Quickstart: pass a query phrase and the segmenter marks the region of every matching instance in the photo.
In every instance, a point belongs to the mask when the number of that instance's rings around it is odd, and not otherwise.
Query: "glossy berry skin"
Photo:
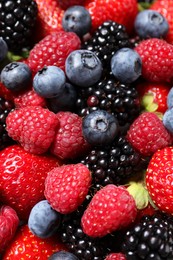
[[[65,71],[68,78],[71,83],[81,87],[88,87],[98,82],[101,77],[102,73],[102,64],[100,60],[96,55],[94,52],[86,50],[77,50],[72,52],[71,52],[67,58],[65,64]]]
[[[156,11],[152,10],[145,10],[143,11],[138,13],[137,17],[136,17],[134,25],[135,27],[136,32],[140,38],[141,37],[142,39],[153,38],[164,38],[166,34],[167,34],[169,29],[169,25],[166,19],[163,15]]]
[[[142,62],[140,57],[138,53],[135,51],[129,48],[122,48],[116,52],[113,56],[111,60],[111,70],[113,74],[120,82],[125,83],[131,83],[137,79],[141,74],[142,66]]]
[[[110,253],[110,254],[106,256],[105,260],[126,260],[126,258],[124,254],[120,253]]]
[[[85,165],[79,163],[77,164],[69,164],[58,167],[49,172],[45,181],[45,189],[44,193],[46,198],[50,204],[52,208],[59,212],[63,214],[67,214],[72,212],[76,210],[83,202],[85,198],[88,193],[91,183],[91,173]]]
[[[164,125],[171,134],[173,134],[173,107],[169,108],[171,109],[167,109],[163,116],[163,123]]]
[[[48,260],[79,260],[79,258],[78,258],[73,254],[69,252],[64,251],[60,251],[55,253],[51,256],[50,256]]]
[[[37,73],[34,77],[33,80],[33,87],[36,93],[42,97],[47,98],[53,98],[53,97],[61,95],[64,91],[66,80],[66,78],[63,70],[56,66],[46,66],[48,67],[44,67],[40,70]]]
[[[42,200],[35,204],[30,213],[28,220],[28,226],[32,233],[37,236],[41,238],[47,238],[52,236],[57,230],[61,222],[61,213],[60,215],[57,211],[53,210],[47,200]]]
[[[24,89],[30,84],[31,80],[31,76],[32,76],[30,68],[25,63],[21,62],[13,62],[8,64],[2,69],[1,74],[1,81],[6,87],[8,89],[12,91],[18,91]]]
[[[125,187],[121,186],[117,186],[110,184],[104,187],[97,192],[96,192],[84,213],[81,219],[81,223],[83,231],[89,236],[94,237],[102,237],[109,233],[127,226],[132,223],[135,219],[137,212],[135,202],[133,198],[126,189]]]
[[[6,43],[3,39],[4,38],[0,38],[0,61],[2,61],[6,56],[8,51],[8,47]]]
[[[168,109],[172,108],[173,106],[173,87],[171,88],[170,89],[170,90],[167,96],[167,105]]]
[[[118,122],[114,116],[104,110],[97,110],[90,113],[83,118],[82,129],[84,137],[87,141],[89,143],[92,145],[104,145],[109,144],[114,140],[117,135],[119,131],[119,126]]]
[[[63,29],[66,31],[70,31],[75,33],[80,37],[84,36],[84,35],[90,31],[91,25],[91,17],[89,12],[85,7],[78,5],[76,5],[71,7],[66,10],[63,16],[62,23]]]

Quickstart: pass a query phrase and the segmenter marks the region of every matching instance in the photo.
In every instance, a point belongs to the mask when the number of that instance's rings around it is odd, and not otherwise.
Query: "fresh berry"
[[[173,214],[173,203],[172,194],[173,194],[171,173],[172,171],[173,162],[172,158],[173,154],[173,148],[171,147],[166,147],[162,149],[157,151],[156,151],[151,159],[147,169],[146,176],[146,185],[150,195],[154,203],[161,211],[166,212]]]
[[[0,236],[0,252],[2,253],[6,248],[9,244],[13,238],[15,234],[19,224],[19,219],[14,209],[8,206],[7,206],[4,205],[0,207],[0,231],[1,229]]]
[[[67,214],[72,212],[76,210],[83,202],[85,198],[88,193],[91,183],[91,173],[85,165],[79,163],[77,164],[70,164],[61,166],[54,169],[48,173],[45,183],[45,191],[44,193],[46,198],[50,204],[52,208],[59,212],[63,214]]]
[[[110,144],[115,138],[118,134],[119,130],[119,125],[117,119],[112,115],[104,110],[96,110],[87,115],[83,118],[82,127],[83,135],[87,142],[94,146],[98,146]]]
[[[56,238],[54,237],[43,239],[40,238],[34,235],[29,229],[27,225],[24,225],[19,228],[17,233],[15,237],[12,242],[8,245],[8,249],[5,252],[2,258],[2,260],[6,260],[10,259],[11,260],[28,259],[32,259],[34,260],[39,259],[46,260],[55,252],[62,250],[66,250],[65,246]]]
[[[62,25],[64,30],[67,31],[76,33],[79,37],[81,37],[88,33],[89,33],[91,26],[91,17],[89,11],[84,7],[80,5],[74,5],[76,6],[69,7],[64,13],[62,20]]]
[[[169,25],[166,18],[161,14],[159,12],[152,10],[146,10],[139,12],[138,15],[137,14],[134,25],[137,35],[143,39],[152,38],[164,38],[168,32],[169,29]]]
[[[4,59],[6,56],[8,51],[8,47],[6,43],[3,39],[4,38],[0,38],[0,61],[4,60]]]
[[[166,110],[166,111],[163,116],[163,123],[167,130],[172,134],[173,134],[173,113],[172,115],[173,111],[173,107],[171,108]]]
[[[135,202],[133,198],[126,189],[125,187],[121,186],[116,186],[112,184],[109,184],[98,191],[93,197],[82,217],[81,222],[84,233],[92,237],[102,237],[109,233],[119,229],[124,228],[131,224],[135,219],[137,212]]]
[[[111,70],[114,76],[121,82],[126,84],[127,83],[131,83],[138,79],[141,75],[142,67],[142,62],[140,57],[138,53],[135,51],[129,48],[122,48],[119,50],[112,56],[111,61]]]
[[[32,74],[30,68],[25,63],[21,62],[13,62],[6,65],[1,72],[1,81],[5,86],[8,89],[12,91],[17,91],[25,89],[29,86],[31,82]]]
[[[151,112],[145,112],[138,116],[138,117],[131,125],[127,133],[127,138],[128,140],[135,149],[143,155],[146,156],[150,156],[154,154],[158,149],[161,149],[167,146],[171,145],[172,141],[171,142],[172,137],[163,124],[161,120],[155,113]]]
[[[77,5],[81,5],[82,6],[85,2],[85,0],[57,0],[61,8],[65,10],[66,9],[72,6]]]
[[[22,1],[24,0],[13,1],[15,0],[10,1],[2,0],[0,4],[0,11],[1,15],[0,19],[1,27],[0,32],[0,36],[4,39],[8,46],[9,50],[15,51],[19,51],[24,47],[28,47],[30,44],[37,18],[37,11],[38,11],[36,2],[34,0]]]
[[[120,253],[110,253],[110,254],[106,256],[105,260],[126,260],[126,258],[124,254]]]
[[[169,109],[173,107],[173,87],[171,87],[167,96],[167,108]]]
[[[71,32],[59,31],[46,36],[33,47],[29,54],[28,61],[27,59],[28,64],[32,71],[36,73],[45,66],[55,65],[56,66],[63,70],[65,69],[65,61],[68,55],[73,51],[80,48],[81,43],[79,38],[75,33]]]
[[[154,82],[170,82],[173,78],[173,46],[162,39],[152,38],[150,39],[144,40],[138,44],[136,48],[135,49],[138,53],[140,56],[142,60],[142,74],[143,78],[149,81]]]
[[[60,126],[56,132],[55,137],[51,146],[51,153],[58,157],[62,159],[74,159],[81,156],[87,152],[89,150],[90,146],[86,141],[84,138],[82,131],[82,117],[81,117],[74,113],[68,111],[66,112],[62,112],[62,111],[57,113],[57,117],[59,121],[60,125]]]
[[[29,107],[24,107],[17,109],[17,108],[9,113],[6,120],[6,127],[8,135],[14,140],[19,142],[24,149],[32,153],[39,154],[45,153],[49,148],[55,136],[56,131],[59,125],[59,121],[56,115],[52,112],[45,108],[39,107],[31,106]]]
[[[0,81],[0,97],[5,98],[3,99],[9,100],[13,102],[14,101],[15,93],[12,91],[11,91],[5,87],[3,83]]]
[[[99,81],[102,75],[102,70],[103,70],[101,61],[100,60],[93,51],[83,50],[77,50],[70,53],[66,60],[65,65],[65,71],[68,78],[71,83],[81,87],[88,87],[94,84]]]
[[[73,254],[69,252],[64,251],[61,251],[57,252],[50,256],[48,260],[79,260],[79,258],[78,258]]]
[[[20,219],[27,219],[29,215],[30,211],[35,204],[44,198],[44,184],[48,171],[60,165],[59,161],[53,157],[47,156],[34,155],[25,151],[25,150],[18,145],[13,145],[3,149],[0,153],[0,194],[1,192],[0,200],[2,203],[10,206],[16,211]]]
[[[51,207],[47,200],[42,200],[35,204],[30,213],[28,220],[28,226],[31,232],[35,235],[41,238],[47,238],[52,236],[57,230],[61,222],[61,214],[51,208]]]
[[[66,80],[65,74],[63,70],[56,66],[46,66],[37,72],[33,79],[33,87],[35,92],[42,97],[47,98],[53,98],[57,96],[59,96],[64,92]]]

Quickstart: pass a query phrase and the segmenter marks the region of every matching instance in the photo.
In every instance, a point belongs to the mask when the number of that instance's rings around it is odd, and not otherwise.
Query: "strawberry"
[[[58,2],[60,7],[65,10],[70,7],[76,5],[84,5],[85,1],[86,0],[57,0],[57,2]]]
[[[20,219],[27,219],[29,215],[30,211],[35,204],[44,198],[44,183],[48,172],[54,168],[59,166],[60,162],[55,158],[51,156],[46,155],[42,156],[40,155],[36,155],[26,152],[23,148],[18,145],[13,145],[6,148],[0,152],[0,201],[4,204],[11,206],[17,213]]]
[[[40,107],[30,106],[28,107],[24,107],[11,111],[8,115],[6,119],[6,128],[9,136],[16,141],[18,141],[25,150],[35,154],[41,154],[46,152],[49,148],[54,138],[56,130],[59,125],[59,121],[56,115],[52,112],[47,109]]]
[[[110,254],[106,256],[105,260],[126,260],[126,258],[124,254],[120,253],[110,253]]]
[[[111,0],[107,0],[105,3],[105,0],[86,0],[85,4],[85,8],[87,8],[90,13],[92,21],[92,30],[96,30],[103,22],[107,20],[111,20],[124,25],[129,33],[133,30],[134,21],[138,11],[137,2],[136,0],[117,0],[119,1]]]
[[[89,170],[85,165],[79,163],[77,164],[63,165],[59,167],[55,168],[49,172],[45,181],[45,191],[44,193],[46,198],[50,204],[52,208],[63,214],[67,214],[74,211],[81,205],[85,198],[88,193],[91,183],[91,174]]]
[[[155,113],[151,112],[144,112],[136,118],[134,122],[131,125],[127,133],[127,139],[135,149],[139,152],[144,156],[150,156],[154,154],[157,150],[165,147],[171,145],[172,141],[172,139],[171,135],[164,126],[163,123]]]
[[[56,238],[54,237],[43,239],[39,238],[32,234],[27,225],[24,225],[19,228],[17,233],[14,239],[9,245],[2,258],[2,260],[13,260],[26,259],[39,260],[39,259],[43,260],[47,260],[53,253],[62,250],[66,250],[65,246]]]
[[[173,147],[166,147],[162,149],[155,152],[151,159],[147,169],[146,176],[146,185],[149,193],[154,203],[161,211],[166,212],[170,214],[173,214],[173,192],[172,181],[173,157]]]
[[[121,186],[116,186],[112,184],[108,184],[97,192],[96,193],[91,200],[81,219],[81,223],[83,230],[88,236],[95,237],[102,237],[109,233],[110,233],[119,229],[124,228],[131,224],[135,220],[137,212],[135,201],[125,187]]]
[[[19,224],[19,219],[17,215],[15,210],[8,206],[3,205],[3,206],[0,207],[0,252],[1,252],[7,247],[9,243],[13,238],[15,234]]]
[[[171,82],[173,79],[173,47],[172,45],[167,43],[166,41],[161,39],[152,38],[150,39],[144,40],[139,43],[135,49],[135,51],[137,51],[140,56],[142,60],[142,74],[143,78],[149,81],[154,82]]]

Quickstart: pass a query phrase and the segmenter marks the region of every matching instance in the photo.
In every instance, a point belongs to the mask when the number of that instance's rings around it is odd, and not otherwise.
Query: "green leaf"
[[[150,8],[151,4],[152,3],[140,2],[142,3],[138,3],[138,10],[139,12]]]

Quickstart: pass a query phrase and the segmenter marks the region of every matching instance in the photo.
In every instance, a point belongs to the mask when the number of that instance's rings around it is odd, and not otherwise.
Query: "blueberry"
[[[167,33],[169,29],[169,25],[166,19],[163,15],[156,11],[152,10],[146,10],[139,12],[138,15],[137,14],[134,25],[137,33],[140,37],[144,39],[151,38],[157,38],[164,37]]]
[[[8,47],[6,43],[3,39],[3,38],[0,37],[0,61],[2,61],[6,56],[8,51]]]
[[[74,5],[76,6],[69,7],[64,13],[62,21],[62,25],[65,31],[69,31],[74,32],[80,37],[84,35],[90,31],[91,25],[91,17],[89,12],[85,7],[78,5]]]
[[[54,66],[45,66],[45,67],[38,71],[36,75],[34,76],[33,81],[33,87],[36,93],[42,97],[47,98],[52,98],[57,96],[64,92],[65,85],[66,81],[66,77],[64,71],[59,68],[60,67]]]
[[[12,91],[18,91],[24,89],[31,83],[32,75],[31,71],[29,67],[29,66],[22,62],[13,62],[8,64],[2,69],[1,74],[1,81],[6,87],[8,89]]]
[[[141,75],[142,67],[142,62],[140,57],[136,51],[129,48],[122,48],[116,52],[113,56],[111,60],[111,70],[114,76],[122,83],[131,83],[135,81]]]
[[[173,87],[172,87],[169,92],[167,98],[167,104],[168,108],[172,108],[173,106]]]
[[[166,111],[163,116],[163,123],[164,125],[170,133],[173,133],[173,107],[171,108],[166,110]]]
[[[119,125],[117,119],[112,115],[106,111],[104,110],[96,110],[87,115],[83,118],[82,131],[83,129],[83,135],[87,142],[93,145],[99,146],[100,145],[105,145],[111,143],[117,135],[119,131]]]
[[[72,52],[71,52],[67,58],[65,64],[65,68],[66,74],[70,82],[78,86],[84,87],[88,87],[96,83],[101,78],[103,67],[102,69],[102,64],[100,60],[96,55],[94,52],[86,50],[76,50]]]
[[[51,208],[51,207],[47,200],[43,200],[39,202],[32,208],[32,209],[29,216],[28,222],[28,226],[32,233],[41,238],[46,238],[52,236],[57,230],[61,222],[61,214]]]
[[[48,260],[79,260],[79,258],[78,258],[73,254],[69,252],[63,251],[59,251],[50,256]]]

